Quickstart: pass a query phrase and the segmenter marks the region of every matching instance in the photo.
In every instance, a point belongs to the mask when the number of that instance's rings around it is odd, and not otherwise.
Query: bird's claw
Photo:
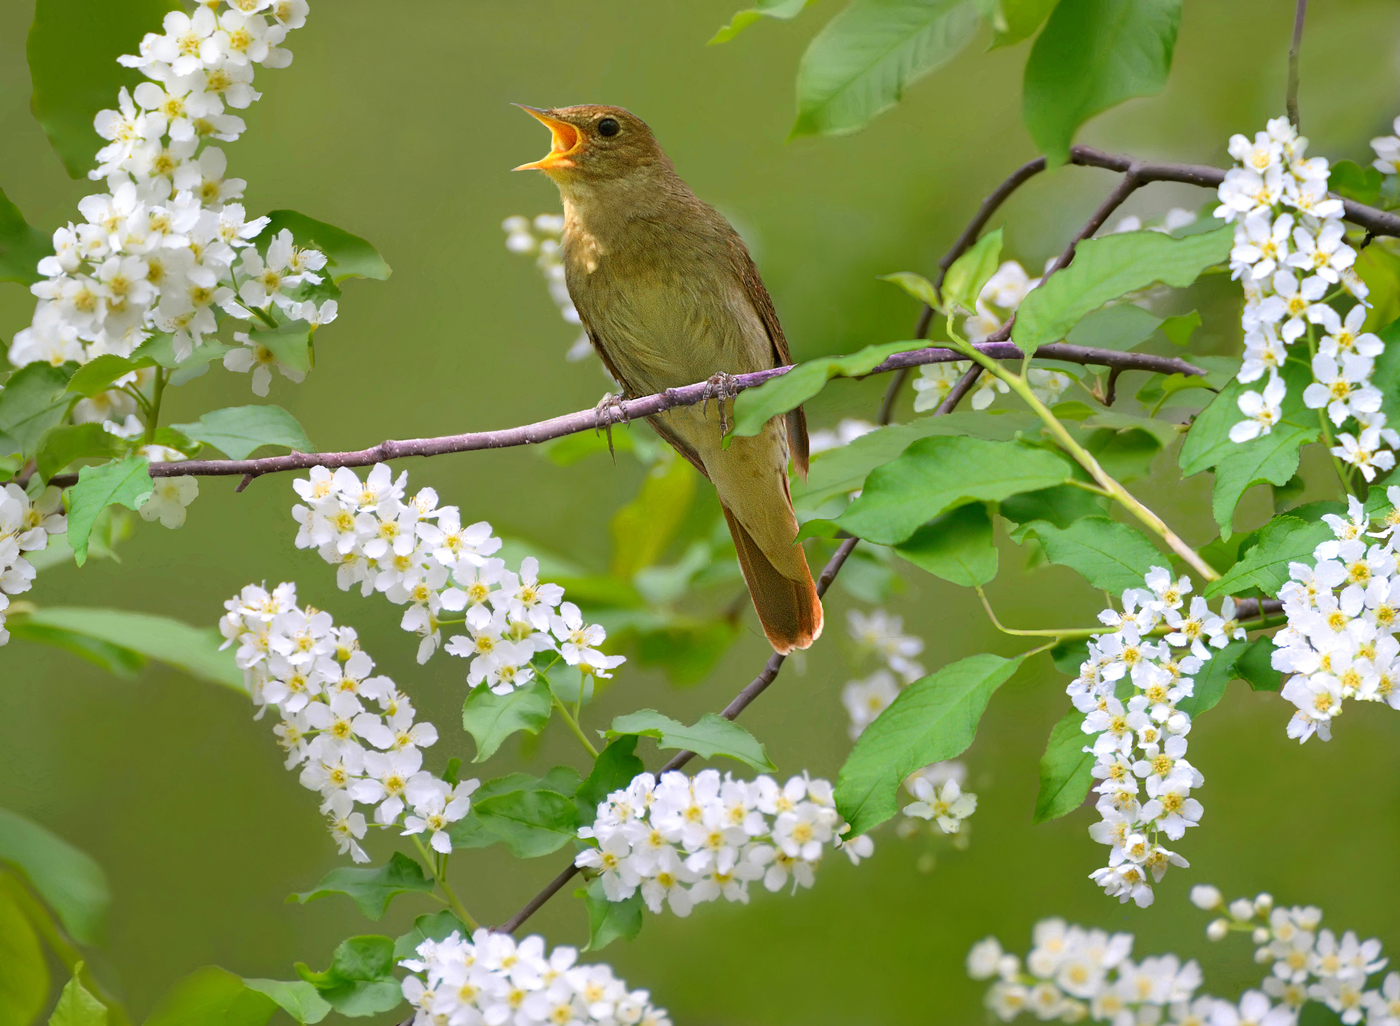
[[[614,423],[630,424],[630,417],[622,396],[610,392],[605,394],[595,407],[595,432],[602,431],[607,433],[609,451],[615,462],[615,454],[611,430]]]
[[[707,379],[702,395],[702,415],[708,416],[708,403],[711,398],[716,399],[718,405],[721,437],[728,433],[728,413],[726,404],[733,401],[739,393],[738,380],[736,376],[720,371]]]

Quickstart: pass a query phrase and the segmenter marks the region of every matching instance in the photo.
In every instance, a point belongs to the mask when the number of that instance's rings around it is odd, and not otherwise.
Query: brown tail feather
[[[795,649],[806,649],[820,636],[823,626],[823,608],[800,548],[796,550],[801,563],[802,577],[797,580],[784,576],[765,555],[736,517],[722,504],[722,508],[734,541],[740,564],[764,632],[776,652],[786,655]]]

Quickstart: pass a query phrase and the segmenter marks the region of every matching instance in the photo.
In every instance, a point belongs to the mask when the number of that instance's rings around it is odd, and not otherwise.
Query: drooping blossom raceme
[[[868,613],[853,609],[847,615],[848,634],[856,644],[856,656],[861,657],[874,655],[883,665],[867,678],[851,680],[843,687],[842,700],[851,719],[849,730],[852,740],[857,739],[868,725],[893,702],[902,688],[925,675],[925,668],[913,658],[923,652],[924,640],[916,636],[903,634],[903,619],[878,608]]]
[[[1177,705],[1194,694],[1194,676],[1217,649],[1247,634],[1235,619],[1234,602],[1227,596],[1218,615],[1198,595],[1187,600],[1192,587],[1189,577],[1174,578],[1167,569],[1153,567],[1145,578],[1145,588],[1126,589],[1122,596],[1122,612],[1109,608],[1099,618],[1111,631],[1091,637],[1079,674],[1066,689],[1076,709],[1086,715],[1081,729],[1095,738],[1084,750],[1096,756],[1092,771],[1101,821],[1090,827],[1091,838],[1110,847],[1109,864],[1090,875],[1111,896],[1146,907],[1153,901],[1152,883],[1160,880],[1170,865],[1187,866],[1186,860],[1161,842],[1180,840],[1187,828],[1197,825],[1203,810],[1191,792],[1203,784],[1203,776],[1185,759],[1192,717]]]
[[[600,625],[585,623],[577,606],[564,600],[563,588],[540,580],[538,560],[527,556],[514,571],[494,555],[503,546],[486,521],[463,526],[457,506],[439,506],[437,493],[430,487],[408,497],[406,471],[395,478],[388,465],[378,464],[362,479],[350,469],[313,468],[309,476],[293,483],[304,503],[291,511],[300,526],[295,543],[299,548],[312,548],[337,569],[337,582],[343,591],[357,584],[364,596],[380,592],[392,603],[407,606],[400,626],[421,636],[417,659],[424,664],[442,643],[442,626],[460,624],[466,632],[449,637],[444,650],[469,661],[467,682],[503,695],[533,680],[537,656],[547,652],[594,678],[605,678],[626,659],[599,650],[607,635]]]
[[[1273,636],[1272,666],[1286,675],[1281,694],[1297,708],[1287,727],[1288,736],[1303,742],[1314,735],[1329,741],[1332,721],[1341,714],[1348,699],[1386,703],[1400,709],[1400,580],[1400,518],[1391,507],[1372,533],[1371,516],[1354,496],[1345,517],[1327,513],[1324,518],[1336,537],[1315,547],[1312,563],[1290,562],[1290,580],[1278,591],[1288,623]],[[1385,490],[1392,508],[1400,503],[1400,486]]]
[[[299,783],[322,796],[321,808],[342,854],[348,852],[357,863],[370,860],[360,844],[369,827],[400,829],[404,836],[422,835],[435,852],[448,853],[453,847],[447,830],[470,811],[470,796],[480,781],[449,782],[424,769],[422,750],[437,742],[437,729],[430,723],[417,721],[411,700],[386,676],[373,674],[374,662],[361,648],[353,628],[335,626],[329,613],[297,605],[295,584],[283,583],[271,591],[251,584],[227,602],[219,626],[227,647],[237,645],[235,656],[260,717],[270,706],[281,716],[273,731],[287,755],[286,768],[300,768]]]
[[[67,522],[63,510],[61,490],[55,487],[48,487],[34,500],[15,483],[6,483],[0,491],[0,645],[6,645],[10,636],[5,625],[10,603],[9,596],[27,592],[32,586],[37,571],[24,554],[46,549],[50,535],[66,534]]]
[[[442,941],[425,940],[416,948],[416,957],[399,962],[413,974],[403,980],[403,996],[414,1009],[413,1026],[475,1026],[482,1023],[557,1024],[564,1026],[597,1022],[606,1026],[671,1026],[666,1011],[652,1005],[647,990],[629,990],[606,964],[578,965],[576,948],[560,946],[548,952],[543,938],[535,934],[518,943],[510,935],[481,928],[468,940],[456,931]]]
[[[536,256],[536,265],[545,279],[550,296],[564,321],[573,325],[581,325],[581,319],[568,293],[562,259],[561,238],[564,226],[563,216],[556,214],[539,214],[532,220],[519,215],[506,218],[502,225],[506,235],[506,247],[510,252]],[[594,353],[586,331],[582,331],[566,353],[566,359],[571,362],[582,361]]]
[[[106,353],[128,356],[156,332],[170,334],[176,359],[183,360],[217,329],[221,314],[256,323],[259,328],[275,323],[274,304],[284,321],[324,322],[334,315],[334,300],[319,306],[303,294],[302,286],[320,283],[324,254],[296,247],[289,232],[281,232],[263,255],[253,246],[269,219],[248,219],[240,200],[247,182],[228,175],[226,156],[215,143],[236,141],[247,126],[233,111],[246,108],[261,95],[253,88],[254,67],[285,68],[293,55],[281,45],[289,31],[304,24],[308,9],[306,0],[282,0],[272,4],[230,0],[197,4],[192,15],[176,10],[166,15],[162,33],[146,34],[136,55],[119,58],[147,78],[131,92],[122,88],[115,108],[97,114],[96,133],[106,140],[88,177],[105,183],[106,191],[87,196],[78,205],[84,221],[55,231],[54,254],[38,263],[43,279],[31,288],[39,300],[31,326],[16,334],[8,352],[11,364],[85,362]],[[132,411],[114,390],[109,404],[120,417]]]
[[[1306,408],[1322,410],[1335,428],[1351,427],[1339,434],[1331,454],[1359,469],[1367,481],[1394,466],[1393,449],[1400,445],[1400,435],[1387,426],[1380,392],[1371,382],[1375,361],[1385,347],[1377,335],[1361,331],[1366,316],[1368,288],[1355,271],[1356,252],[1345,240],[1341,201],[1328,195],[1329,163],[1325,158],[1304,156],[1308,143],[1285,118],[1275,118],[1253,138],[1233,135],[1228,148],[1238,164],[1228,172],[1218,191],[1220,202],[1214,216],[1235,224],[1230,266],[1244,288],[1245,355],[1237,380],[1247,384],[1267,379],[1263,390],[1246,390],[1237,400],[1244,417],[1229,433],[1237,444],[1268,434],[1280,423],[1286,387],[1279,371],[1288,359],[1310,364],[1313,380],[1301,397]],[[1303,339],[1309,355],[1290,355],[1290,348]],[[1347,302],[1345,316],[1329,304]]]
[[[1321,926],[1323,911],[1317,907],[1278,907],[1269,893],[1226,903],[1217,887],[1197,886],[1191,892],[1191,902],[1206,911],[1220,914],[1207,926],[1207,938],[1218,942],[1233,933],[1249,935],[1255,947],[1255,962],[1270,969],[1260,988],[1245,995],[1256,1014],[1248,1015],[1242,999],[1237,1019],[1216,1020],[1218,1026],[1237,1026],[1244,1022],[1290,1026],[1298,1021],[1300,1011],[1307,1002],[1325,1004],[1348,1026],[1366,1020],[1368,1026],[1386,1026],[1400,1019],[1400,973],[1391,972],[1375,988],[1367,990],[1369,978],[1382,972],[1388,963],[1378,939],[1361,940],[1350,930],[1339,936]]]
[[[812,886],[817,866],[828,848],[840,848],[856,864],[874,851],[868,835],[842,841],[849,828],[835,809],[831,783],[795,776],[782,785],[766,775],[747,782],[706,769],[692,779],[677,770],[664,773],[659,780],[650,773],[639,774],[627,788],[613,792],[599,806],[594,824],[579,828],[579,836],[595,844],[577,854],[574,865],[599,875],[608,901],[625,901],[639,890],[647,907],[658,915],[667,904],[677,916],[688,916],[694,905],[719,899],[748,903],[748,883],[761,880],[768,891]]]

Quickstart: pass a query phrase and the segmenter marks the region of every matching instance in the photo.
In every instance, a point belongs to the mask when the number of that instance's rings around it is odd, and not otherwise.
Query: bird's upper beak
[[[523,105],[516,105],[547,126],[552,134],[552,143],[550,152],[544,157],[537,161],[520,165],[512,170],[522,170],[533,169],[545,171],[562,168],[572,168],[576,166],[571,157],[579,152],[585,144],[585,138],[582,132],[574,125],[551,116],[547,111]]]

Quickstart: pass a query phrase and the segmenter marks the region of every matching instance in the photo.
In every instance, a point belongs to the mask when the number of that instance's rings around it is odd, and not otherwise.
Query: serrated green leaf
[[[295,1021],[302,1024],[317,1024],[331,1012],[332,1006],[320,996],[319,992],[310,984],[304,981],[289,982],[261,979],[243,979],[245,986],[250,990],[264,995],[272,1000]]]
[[[317,452],[294,416],[276,404],[227,408],[206,413],[195,423],[173,425],[176,429],[196,440],[217,447],[233,460],[246,459],[252,452],[265,445],[283,446],[296,451],[310,453]]]
[[[431,893],[435,885],[432,879],[428,878],[418,862],[400,852],[395,852],[385,865],[373,868],[338,867],[330,871],[312,890],[291,895],[302,904],[334,894],[343,894],[352,899],[365,917],[371,920],[378,920],[383,916],[393,898],[404,893]]]
[[[1026,64],[1023,97],[1023,117],[1035,143],[1045,154],[1051,168],[1066,162],[1076,130],[1091,117],[1131,98],[1155,94],[1164,87],[1169,73],[1181,15],[1181,0],[1060,0],[1035,43]]]
[[[540,779],[520,773],[486,782],[473,796],[471,812],[451,827],[450,834],[455,846],[475,848],[501,843],[517,858],[531,858],[549,854],[575,839],[578,821],[575,796],[581,782],[577,772],[568,767],[557,767]]]
[[[973,0],[854,0],[818,33],[803,56],[798,73],[798,115],[790,136],[845,134],[859,129],[874,117],[896,105],[909,85],[946,63],[960,51],[975,34],[980,18]]]
[[[1164,335],[1175,345],[1184,346],[1188,344],[1195,330],[1201,326],[1202,320],[1199,312],[1194,310],[1187,314],[1166,318],[1161,325],[1161,329]]]
[[[1351,160],[1341,160],[1330,163],[1327,189],[1333,193],[1369,206],[1377,205],[1384,180],[1384,176],[1380,170],[1372,166],[1363,167]]]
[[[769,772],[777,770],[766,754],[764,746],[741,726],[714,713],[706,713],[694,724],[689,726],[653,710],[646,709],[616,717],[605,735],[610,739],[629,734],[654,738],[661,749],[681,749],[693,751],[702,758],[726,757],[742,762],[759,770]]]
[[[71,399],[65,392],[70,375],[67,369],[40,362],[26,365],[10,375],[0,393],[0,435],[8,436],[25,456],[33,454],[45,434],[62,420]]]
[[[1236,678],[1236,664],[1251,644],[1246,640],[1232,640],[1222,649],[1211,649],[1211,656],[1194,676],[1193,694],[1177,703],[1177,708],[1187,713],[1193,719],[1215,707],[1223,697],[1230,681]]]
[[[39,261],[54,252],[50,238],[28,225],[18,207],[0,189],[0,280],[28,286],[42,279],[37,269]]]
[[[54,912],[67,932],[80,943],[94,945],[102,942],[105,915],[111,898],[106,878],[101,866],[85,853],[40,825],[12,811],[0,809],[0,861],[21,872],[32,888]]]
[[[1080,808],[1093,785],[1092,768],[1096,760],[1093,754],[1084,750],[1088,739],[1082,729],[1085,715],[1071,707],[1052,729],[1039,765],[1039,787],[1032,822],[1038,824],[1059,818]]]
[[[1238,657],[1235,664],[1235,673],[1249,684],[1253,691],[1278,692],[1282,685],[1282,673],[1272,667],[1272,654],[1275,647],[1271,637],[1260,637],[1249,643],[1248,647]]]
[[[322,972],[314,972],[300,962],[296,966],[298,974],[315,988],[321,997],[343,1015],[353,1017],[375,1015],[395,1009],[403,1000],[401,986],[393,974],[394,962],[394,941],[385,936],[367,935],[347,939],[336,947],[330,968]]]
[[[278,325],[275,329],[256,332],[250,335],[251,340],[269,350],[279,362],[291,370],[303,374],[307,373],[313,365],[312,338],[312,327],[307,321],[295,320]]]
[[[417,917],[411,930],[397,938],[394,945],[394,960],[415,957],[419,945],[425,940],[444,940],[455,932],[464,937],[470,937],[472,931],[450,910],[444,909],[434,913],[425,914]]]
[[[992,442],[969,438],[935,436],[913,442],[898,459],[875,469],[866,479],[863,492],[835,522],[855,536],[883,544],[898,544],[911,536],[918,527],[940,514],[965,502],[1001,500],[1019,492],[1034,491],[1061,483],[1071,474],[1068,464],[1054,453],[1019,442]]]
[[[337,285],[350,277],[385,280],[392,274],[391,269],[375,247],[365,240],[342,229],[291,210],[274,210],[268,213],[269,222],[258,237],[259,248],[265,251],[267,243],[284,229],[290,229],[297,247],[317,249],[328,257],[328,264],[325,272]]]
[[[1040,542],[1049,561],[1073,569],[1094,587],[1117,594],[1128,588],[1143,587],[1143,579],[1152,566],[1166,564],[1166,559],[1141,533],[1126,525],[1103,516],[1078,519],[1063,529],[1044,521],[1036,521],[1024,526],[1022,534],[1033,533]]]
[[[48,1026],[108,1026],[108,1008],[86,988],[81,979],[85,963],[78,961],[73,968],[73,976],[64,987],[48,1021]]]
[[[868,373],[891,356],[903,352],[927,347],[927,341],[911,340],[872,345],[847,356],[820,358],[799,364],[786,374],[770,379],[759,386],[739,393],[734,406],[734,426],[730,436],[757,436],[772,418],[794,409],[821,392],[829,381],[838,377],[860,377]]]
[[[278,1009],[277,1003],[265,994],[249,989],[242,979],[218,967],[209,966],[196,970],[178,981],[161,997],[143,1026],[191,1026],[197,1022],[201,1026],[263,1026]]]
[[[519,730],[538,735],[548,721],[552,707],[552,699],[548,685],[540,678],[525,687],[518,688],[506,695],[497,695],[485,686],[470,690],[463,706],[463,727],[476,741],[477,753],[472,762],[483,762],[496,752],[504,741]]]
[[[110,505],[121,505],[132,510],[138,509],[152,493],[153,485],[148,469],[149,460],[144,456],[133,456],[98,466],[81,468],[77,483],[68,494],[67,536],[79,567],[86,562],[89,536],[98,515]]]
[[[1286,515],[1276,517],[1259,532],[1259,542],[1218,580],[1209,584],[1204,591],[1205,596],[1232,595],[1255,588],[1267,595],[1275,595],[1289,577],[1289,563],[1294,562],[1313,563],[1313,551],[1319,543],[1334,538],[1331,528],[1323,521],[1306,522],[1293,516]]]
[[[99,356],[78,368],[67,384],[67,391],[91,398],[108,390],[114,381],[142,367],[152,365],[155,361],[146,359],[136,360],[109,353]]]
[[[993,692],[1017,670],[1024,657],[1004,658],[986,653],[962,659],[908,686],[861,734],[840,772],[835,794],[838,809],[852,827],[852,836],[863,834],[893,816],[897,809],[897,788],[907,776],[923,766],[960,755],[973,741],[978,723]]]
[[[36,461],[39,473],[44,480],[48,480],[78,459],[96,458],[111,459],[120,455],[122,451],[120,440],[97,423],[80,424],[56,426],[45,434],[37,452]]]
[[[6,888],[0,885],[0,1023],[4,1026],[28,1026],[39,1014],[46,1003],[50,982],[46,958],[34,929],[19,904]]]
[[[1213,515],[1223,534],[1231,533],[1235,510],[1244,493],[1254,485],[1266,483],[1278,486],[1286,485],[1298,470],[1301,445],[1318,441],[1319,427],[1315,425],[1294,427],[1282,425],[1250,444],[1239,446],[1239,451],[1226,456],[1215,466],[1215,485],[1212,503]]]
[[[1189,477],[1232,458],[1239,459],[1242,453],[1256,447],[1273,445],[1268,435],[1242,443],[1232,442],[1229,437],[1230,428],[1244,418],[1237,403],[1240,395],[1247,390],[1262,391],[1263,381],[1244,384],[1232,379],[1195,419],[1187,433],[1178,456],[1178,463],[1184,477]],[[1305,408],[1302,398],[1303,391],[1312,380],[1310,367],[1290,362],[1282,368],[1282,377],[1289,391],[1281,406],[1281,424],[1277,431],[1285,427],[1315,427],[1317,423],[1316,413]]]
[[[1026,351],[1065,338],[1082,318],[1110,301],[1156,283],[1181,288],[1194,282],[1205,269],[1226,259],[1233,245],[1233,228],[1228,226],[1178,240],[1154,231],[1120,233],[1079,243],[1073,263],[1030,292],[1018,310],[1011,338]]]
[[[1046,521],[1059,528],[1066,528],[1076,521],[1088,517],[1102,516],[1104,511],[1099,499],[1091,493],[1074,485],[1064,484],[1045,489],[1010,496],[999,504],[998,512],[1004,517],[1018,524],[1026,524],[1038,520]]]
[[[1127,351],[1148,340],[1164,322],[1148,311],[1131,303],[1120,303],[1095,310],[1087,314],[1067,332],[1066,341],[1072,344],[1118,351]]]
[[[720,28],[706,45],[716,45],[730,41],[751,24],[765,17],[782,20],[792,20],[816,0],[760,0],[753,7],[741,10],[735,13],[728,24]]]
[[[581,783],[576,794],[579,825],[591,825],[596,818],[598,806],[607,800],[608,795],[615,791],[625,789],[633,779],[645,771],[645,764],[634,754],[639,737],[633,733],[616,738],[600,752],[590,773]]]
[[[640,890],[634,892],[631,897],[619,902],[610,901],[604,892],[602,880],[598,878],[591,881],[586,887],[575,891],[576,896],[584,898],[589,920],[589,941],[584,950],[591,952],[600,950],[615,940],[634,940],[640,931],[643,919],[643,902]]]
[[[998,228],[982,237],[950,266],[944,280],[943,293],[947,307],[958,307],[969,313],[976,313],[976,303],[984,286],[997,269],[1002,246],[1002,229]]]
[[[980,503],[971,503],[943,514],[918,529],[894,549],[900,556],[922,569],[952,583],[965,587],[982,586],[995,578],[998,568],[998,552],[994,544],[991,521],[985,506]]]

